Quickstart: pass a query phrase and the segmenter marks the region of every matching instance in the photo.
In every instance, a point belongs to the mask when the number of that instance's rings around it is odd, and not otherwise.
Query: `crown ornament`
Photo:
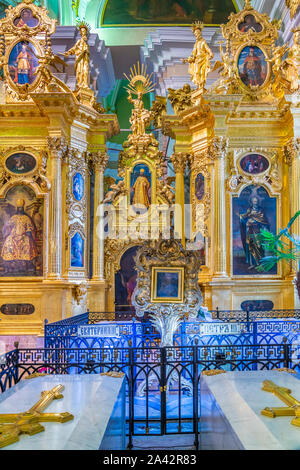
[[[81,21],[77,21],[76,25],[79,30],[82,28],[84,28],[87,32],[88,33],[90,32],[91,28],[91,26],[84,20],[79,20]]]
[[[204,27],[204,23],[201,21],[195,21],[192,25],[192,30],[194,34],[196,30],[202,31]]]

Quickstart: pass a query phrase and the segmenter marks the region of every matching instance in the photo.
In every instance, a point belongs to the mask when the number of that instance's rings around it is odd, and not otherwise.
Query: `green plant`
[[[75,12],[76,18],[78,18],[79,14],[79,12],[80,0],[72,0],[72,8]]]
[[[258,236],[258,237],[262,246],[270,255],[263,257],[260,261],[260,265],[256,268],[259,272],[272,270],[270,269],[281,260],[289,263],[296,272],[300,271],[300,237],[297,241],[291,232],[291,228],[296,219],[300,216],[300,210],[290,220],[286,228],[281,229],[278,234],[274,234],[263,228]]]

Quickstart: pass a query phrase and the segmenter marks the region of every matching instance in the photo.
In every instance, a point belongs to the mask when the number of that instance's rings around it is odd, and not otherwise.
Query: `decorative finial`
[[[245,9],[252,9],[251,0],[245,0],[244,10]]]
[[[129,91],[137,95],[140,93],[143,95],[154,91],[154,86],[151,80],[152,74],[151,72],[150,76],[147,72],[147,65],[142,64],[141,68],[139,61],[136,68],[136,65],[130,68],[130,72],[129,77],[124,73],[124,75],[129,82],[128,86],[125,88]]]

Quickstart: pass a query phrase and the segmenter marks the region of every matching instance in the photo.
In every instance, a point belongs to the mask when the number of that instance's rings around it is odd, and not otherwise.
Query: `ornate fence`
[[[36,373],[61,374],[80,374],[116,371],[125,373],[127,388],[127,415],[129,442],[129,447],[132,446],[132,437],[139,435],[155,435],[181,433],[195,433],[195,446],[198,447],[198,435],[201,424],[199,417],[200,401],[200,378],[203,370],[222,369],[226,371],[267,370],[286,367],[299,371],[299,354],[291,344],[284,342],[283,344],[233,345],[206,345],[178,346],[162,348],[156,347],[103,348],[31,349],[18,349],[2,356],[0,371],[0,390],[4,391],[27,376]]]
[[[182,322],[174,337],[174,346],[191,346],[196,344],[201,345],[241,345],[269,343],[281,344],[284,337],[288,337],[290,343],[300,333],[300,310],[279,310],[267,312],[222,311],[216,310],[211,313],[216,321],[210,322],[195,321],[191,322]],[[160,337],[158,333],[149,321],[124,321],[106,322],[98,320],[104,313],[88,312],[82,315],[50,324],[45,323],[45,348],[90,348],[121,347],[156,347],[160,345]],[[92,324],[99,330],[103,330],[101,335],[93,334]],[[110,330],[107,334],[106,324]],[[276,319],[272,316],[276,312]],[[91,333],[86,333],[89,329]]]

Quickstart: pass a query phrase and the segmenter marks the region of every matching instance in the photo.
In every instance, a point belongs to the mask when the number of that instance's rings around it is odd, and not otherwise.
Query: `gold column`
[[[93,273],[92,280],[104,280],[104,232],[103,207],[102,203],[104,198],[104,171],[109,159],[108,154],[100,152],[94,152],[89,154],[89,158],[94,167],[95,176],[94,191],[94,216],[93,239]]]
[[[171,158],[172,164],[173,164],[176,176],[175,185],[175,205],[174,228],[174,232],[182,241],[183,248],[185,248],[185,205],[184,182],[184,172],[188,158],[188,154],[179,152],[172,155]]]
[[[290,216],[292,217],[296,212],[300,210],[300,193],[299,189],[300,185],[300,138],[291,138],[287,144],[284,149],[285,158],[286,162],[290,165],[291,179],[291,212]],[[300,236],[300,218],[297,218],[292,227],[292,230],[295,235]]]
[[[67,150],[67,146],[63,137],[48,137],[48,147],[50,152],[51,168],[51,182],[49,228],[49,251],[48,278],[55,279],[60,279],[62,274],[62,192],[61,161],[63,156]]]
[[[228,140],[226,137],[215,137],[211,145],[210,150],[211,157],[215,162],[214,169],[215,167],[214,176],[214,232],[213,240],[214,248],[213,253],[214,263],[213,261],[214,271],[213,275],[219,277],[227,277],[226,265],[226,218],[225,195],[225,160],[227,152]]]

